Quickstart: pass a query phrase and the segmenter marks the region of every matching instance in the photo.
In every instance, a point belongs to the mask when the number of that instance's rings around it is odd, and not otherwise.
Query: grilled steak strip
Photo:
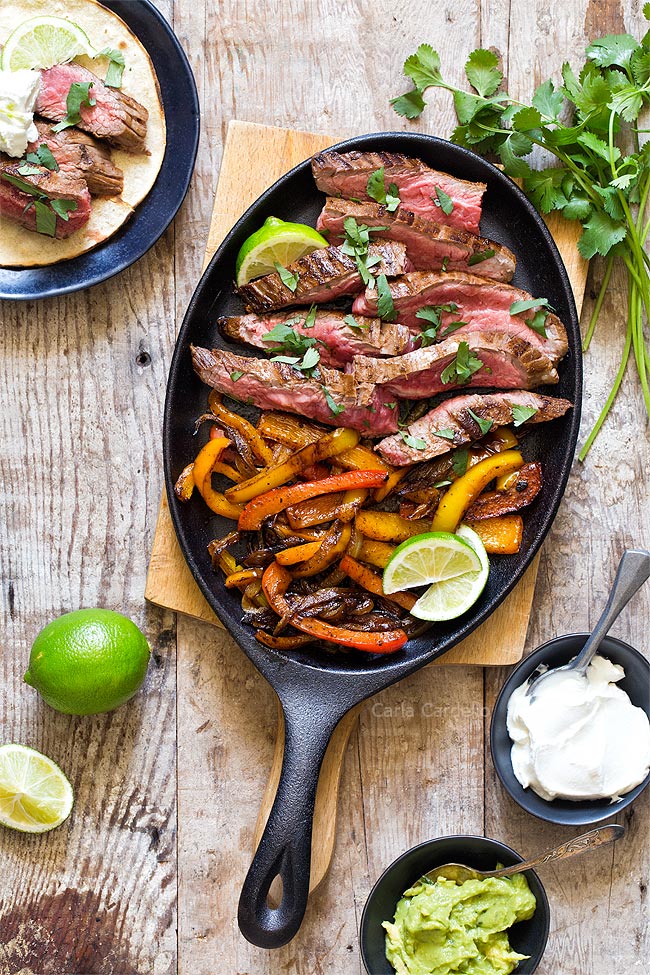
[[[384,166],[384,182],[387,189],[393,182],[397,187],[402,206],[414,213],[430,218],[439,224],[479,234],[482,200],[487,184],[467,181],[433,169],[420,160],[399,153],[354,151],[346,153],[327,150],[312,157],[312,170],[318,189],[330,196],[367,201],[371,200],[367,193],[367,182],[373,172]],[[445,213],[437,202],[437,189],[447,194],[452,200],[453,208],[449,214]]]
[[[294,305],[329,302],[341,296],[355,294],[362,290],[363,282],[354,259],[343,252],[339,246],[318,249],[294,262],[287,268],[297,279],[297,288],[293,291],[283,283],[278,273],[273,273],[257,279],[238,289],[248,309],[257,312],[267,312]],[[407,262],[405,245],[389,241],[377,241],[369,246],[369,257],[380,256],[380,262],[372,267],[373,274],[384,274],[390,278],[404,273],[412,266]]]
[[[76,125],[81,129],[124,149],[138,153],[146,153],[144,144],[147,128],[148,113],[145,107],[119,89],[109,88],[94,74],[78,63],[59,64],[41,72],[41,86],[35,109],[37,114],[56,122],[63,120],[67,114],[67,98],[71,84],[91,82],[90,95],[97,102],[93,107],[84,106],[80,108],[81,121]]]
[[[551,361],[538,349],[521,339],[487,331],[471,333],[461,340],[454,336],[435,345],[388,359],[355,357],[350,371],[359,385],[359,403],[367,405],[367,392],[374,385],[381,385],[393,396],[408,399],[421,399],[454,389],[455,381],[445,382],[442,377],[444,370],[453,363],[458,355],[461,342],[467,344],[470,355],[479,359],[484,364],[470,376],[466,386],[495,387],[501,389],[532,389],[547,383],[558,383],[559,377]]]
[[[316,340],[321,362],[324,366],[343,367],[356,355],[387,356],[399,355],[412,349],[412,337],[408,329],[401,325],[385,323],[376,318],[359,318],[359,327],[353,328],[344,319],[352,317],[342,312],[323,310],[316,311],[313,325],[306,327],[306,310],[299,309],[293,312],[278,312],[260,316],[253,314],[219,318],[216,323],[224,337],[272,352],[278,350],[279,346],[277,342],[265,340],[265,336],[278,324],[287,323],[297,334]]]
[[[499,517],[516,512],[530,504],[541,490],[543,481],[541,463],[536,461],[524,464],[517,472],[514,483],[505,490],[499,491],[484,492],[471,504],[464,515],[464,519],[470,521],[479,521],[494,517]]]
[[[451,322],[463,321],[467,325],[453,334],[461,337],[474,330],[503,331],[523,339],[537,347],[556,363],[566,354],[568,347],[566,331],[556,314],[548,313],[545,323],[546,337],[536,332],[525,322],[535,314],[534,309],[514,315],[510,315],[510,307],[516,301],[526,301],[532,298],[529,293],[507,284],[460,272],[449,271],[444,273],[417,271],[408,273],[390,283],[390,290],[398,320],[417,334],[428,327],[428,323],[416,317],[416,313],[428,305],[436,306],[454,304],[458,307],[455,311],[441,313],[440,335]],[[360,315],[377,315],[377,291],[369,288],[354,300],[353,311]]]
[[[85,181],[61,171],[57,172],[30,164],[30,168],[38,168],[38,172],[31,175],[23,175],[19,171],[25,164],[0,153],[0,214],[18,223],[29,230],[37,231],[36,218],[35,197],[23,191],[2,177],[4,173],[32,186],[49,199],[72,200],[77,204],[76,210],[70,211],[67,222],[57,215],[55,236],[59,239],[67,238],[88,222],[90,215],[90,195]]]
[[[521,390],[500,393],[462,395],[448,399],[421,418],[409,425],[405,433],[411,437],[424,441],[425,447],[421,450],[408,446],[401,436],[391,436],[381,441],[377,447],[382,456],[393,465],[400,466],[421,462],[448,452],[454,448],[480,439],[483,435],[478,424],[469,411],[484,420],[491,420],[494,428],[513,423],[513,406],[527,407],[537,410],[525,423],[531,425],[552,420],[563,416],[572,406],[570,401]],[[453,440],[436,435],[442,430],[447,434],[450,429],[453,433]]]
[[[35,124],[38,130],[38,139],[28,146],[28,152],[35,152],[42,143],[49,148],[61,170],[72,175],[79,175],[85,180],[92,196],[113,196],[121,194],[123,187],[123,171],[112,162],[110,151],[90,135],[74,127],[67,128],[57,133],[52,130],[52,126],[47,122],[36,120]]]
[[[344,426],[357,430],[367,436],[379,436],[397,431],[397,409],[386,405],[387,397],[379,390],[370,390],[366,405],[358,406],[355,381],[353,377],[332,369],[318,367],[318,378],[307,378],[289,364],[261,359],[241,357],[222,350],[210,350],[193,346],[191,350],[194,369],[202,381],[223,393],[243,402],[249,402],[262,409],[278,409],[304,416],[332,426]],[[336,410],[329,405],[326,390]]]
[[[444,266],[448,270],[472,273],[474,266],[484,277],[508,282],[514,274],[516,258],[508,248],[495,242],[458,229],[442,226],[401,206],[393,213],[389,213],[385,206],[373,203],[360,203],[328,197],[318,220],[317,230],[330,232],[330,241],[335,244],[342,240],[344,232],[344,220],[348,217],[354,217],[358,223],[371,227],[382,227],[381,237],[403,242],[406,246],[407,255],[416,270],[440,270]]]

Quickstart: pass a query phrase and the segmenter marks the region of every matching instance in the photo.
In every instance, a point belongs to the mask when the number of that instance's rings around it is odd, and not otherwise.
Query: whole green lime
[[[28,670],[24,676],[25,682],[34,687],[51,707],[66,714],[87,715],[112,711],[128,701],[139,689],[144,681],[150,657],[150,650],[144,635],[132,621],[119,613],[104,609],[82,609],[65,614],[46,625],[36,637],[31,650]]]

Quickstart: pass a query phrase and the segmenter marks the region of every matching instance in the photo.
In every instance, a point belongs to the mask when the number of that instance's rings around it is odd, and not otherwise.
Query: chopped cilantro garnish
[[[56,233],[56,218],[58,214],[66,222],[69,218],[69,213],[77,209],[77,202],[72,200],[64,199],[51,200],[35,186],[11,174],[4,172],[0,174],[1,178],[15,186],[22,192],[34,198],[25,207],[24,212],[34,206],[36,221],[36,231],[53,238]]]
[[[305,353],[308,349],[316,345],[316,339],[304,336],[291,327],[290,322],[297,323],[300,319],[293,318],[277,324],[273,329],[262,336],[262,341],[266,343],[273,344],[275,348],[280,349],[292,355],[299,357]]]
[[[236,382],[245,374],[241,371],[235,370],[230,373],[230,377],[233,382]]]
[[[441,272],[446,272],[449,261],[449,256],[445,256],[443,259],[441,266]]]
[[[349,314],[344,317],[343,321],[349,327],[354,330],[368,330],[369,326],[368,322],[363,322],[356,319],[354,315]]]
[[[488,248],[483,251],[472,254],[467,262],[468,266],[474,266],[495,256],[496,251],[492,248]]]
[[[385,184],[385,167],[382,166],[371,174],[367,182],[366,191],[368,196],[380,204],[386,206],[387,212],[394,212],[400,204],[398,189],[395,183],[391,183],[387,191]]]
[[[435,432],[435,436],[437,436],[447,440],[453,441],[455,436],[455,431],[450,428],[445,428]]]
[[[313,328],[315,324],[317,311],[317,306],[314,304],[312,304],[304,321],[304,328],[306,329]]]
[[[390,322],[394,321],[396,317],[396,313],[390,289],[385,275],[382,274],[377,277],[376,282],[378,298],[377,303],[378,316],[384,321]]]
[[[516,404],[512,406],[513,424],[516,428],[520,426],[532,417],[539,411],[533,407],[522,406]]]
[[[73,82],[70,86],[66,101],[67,116],[51,128],[54,132],[58,132],[66,128],[78,124],[81,120],[81,116],[80,112],[82,107],[91,107],[95,105],[96,101],[90,94],[90,90],[93,86],[93,82]]]
[[[441,373],[441,381],[445,384],[465,385],[469,381],[472,375],[480,370],[484,365],[479,356],[470,351],[468,343],[462,340],[458,347],[457,354]]]
[[[446,215],[450,215],[454,208],[454,204],[452,198],[438,186],[435,186],[436,196],[432,198],[434,205],[438,206]]]
[[[337,416],[344,411],[344,406],[336,403],[326,386],[322,385],[321,388],[325,396],[326,401],[329,408],[333,415]]]
[[[124,54],[120,51],[107,47],[99,52],[98,56],[104,56],[109,59],[109,64],[105,78],[103,83],[108,87],[117,88],[121,88],[122,82],[122,77],[125,65]]]
[[[298,276],[289,271],[286,267],[282,266],[279,262],[273,262],[277,272],[280,277],[282,282],[290,291],[295,292],[298,285]]]
[[[478,416],[475,412],[468,408],[468,414],[472,417],[479,427],[481,434],[485,435],[489,431],[493,425],[494,421],[491,419],[485,419]]]
[[[412,449],[420,451],[426,449],[426,441],[420,438],[414,437],[405,431],[400,431],[400,435],[405,444]]]
[[[468,466],[469,456],[469,449],[465,447],[454,450],[452,458],[452,470],[456,477],[462,477],[466,472]]]
[[[43,143],[38,146],[36,152],[26,154],[25,159],[29,162],[44,166],[46,168],[53,171],[59,171],[59,166],[49,147]]]

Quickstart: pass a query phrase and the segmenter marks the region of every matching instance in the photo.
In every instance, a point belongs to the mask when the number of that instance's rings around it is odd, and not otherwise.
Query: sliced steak
[[[343,295],[352,295],[362,290],[363,282],[354,259],[337,246],[318,249],[289,265],[287,270],[297,278],[297,287],[293,290],[283,283],[278,273],[273,273],[257,279],[238,289],[248,309],[258,312],[267,312],[294,305],[329,302]],[[372,267],[373,274],[385,274],[388,278],[402,274],[412,266],[407,262],[405,245],[389,241],[377,241],[369,246],[369,257],[380,257],[380,262]]]
[[[305,327],[306,312],[300,309],[294,312],[280,312],[259,316],[253,314],[219,318],[216,323],[224,337],[272,352],[280,347],[279,343],[265,338],[278,324],[286,324],[300,335],[316,340],[321,362],[324,366],[342,367],[351,362],[355,355],[370,355],[375,357],[399,355],[412,349],[412,337],[410,331],[402,325],[386,323],[377,318],[358,318],[359,326],[354,328],[344,319],[353,317],[342,312],[317,310],[311,327]]]
[[[447,270],[472,272],[473,267],[479,268],[482,276],[501,281],[509,281],[514,274],[516,262],[514,254],[505,246],[462,230],[441,225],[425,217],[415,214],[402,206],[390,214],[385,207],[374,203],[361,203],[328,197],[318,220],[317,230],[328,231],[331,243],[336,244],[342,240],[344,232],[344,222],[347,217],[354,217],[358,223],[371,227],[382,227],[380,236],[405,243],[408,257],[416,270],[440,270],[444,265]]]
[[[85,180],[92,196],[111,196],[120,195],[123,189],[123,171],[113,163],[108,149],[90,135],[81,131],[74,126],[55,133],[49,123],[37,120],[38,139],[28,147],[28,152],[35,152],[42,143],[49,148],[61,170],[72,175],[79,175]]]
[[[261,359],[241,357],[225,351],[191,347],[194,369],[202,381],[232,398],[255,405],[262,409],[277,409],[307,417],[329,425],[350,427],[367,436],[380,436],[397,431],[397,409],[386,405],[386,398],[380,390],[371,390],[365,406],[358,406],[354,377],[331,369],[319,368],[319,378],[307,378],[288,364]],[[335,407],[342,407],[341,412],[335,412],[329,404],[325,389]]]
[[[382,456],[393,465],[402,466],[427,460],[445,453],[454,448],[480,439],[483,435],[477,422],[471,415],[470,411],[483,420],[491,420],[494,428],[513,423],[513,406],[533,408],[536,412],[524,422],[528,425],[549,421],[563,416],[573,405],[570,401],[520,390],[505,393],[462,395],[448,399],[408,427],[405,434],[424,442],[425,447],[421,450],[406,445],[402,436],[391,436],[381,441],[377,447]],[[446,434],[453,431],[453,440],[438,435],[442,431]]]
[[[119,89],[109,88],[94,74],[78,63],[57,64],[41,72],[41,86],[35,109],[37,114],[56,122],[63,120],[67,114],[67,98],[71,84],[91,82],[92,86],[89,90],[90,97],[97,102],[93,107],[84,106],[80,108],[81,121],[77,123],[78,127],[112,144],[137,153],[146,153],[144,142],[147,130],[148,113],[146,108]]]
[[[396,184],[402,206],[414,213],[433,219],[436,223],[479,234],[482,200],[487,184],[463,180],[433,169],[420,160],[399,153],[354,151],[346,153],[327,150],[312,157],[312,170],[318,189],[330,196],[368,201],[367,184],[372,173],[383,167],[385,187]],[[438,202],[437,189],[451,197],[453,208],[447,215]]]
[[[416,317],[417,312],[429,305],[440,306],[455,304],[457,309],[451,312],[441,312],[441,326],[439,336],[451,322],[463,321],[467,324],[453,334],[460,337],[476,330],[503,331],[523,339],[540,349],[556,364],[568,350],[567,335],[563,324],[555,314],[549,313],[545,322],[546,338],[530,328],[526,321],[534,315],[534,309],[512,316],[509,309],[514,302],[531,300],[532,296],[526,292],[507,284],[460,272],[451,271],[442,273],[416,271],[404,275],[389,285],[398,320],[417,334],[428,327],[426,322]],[[377,291],[369,288],[354,300],[353,311],[360,315],[377,315]]]
[[[57,215],[55,235],[58,239],[68,238],[89,221],[91,208],[90,194],[84,180],[62,172],[51,171],[44,167],[29,166],[38,169],[38,173],[23,175],[18,171],[24,167],[24,163],[0,154],[0,214],[18,223],[29,230],[37,231],[36,209],[34,205],[36,197],[22,190],[2,177],[9,175],[31,186],[48,199],[71,200],[76,203],[76,209],[69,211],[67,222]]]
[[[467,346],[470,356],[483,362],[463,385],[470,387],[493,387],[501,389],[532,389],[544,384],[559,382],[558,374],[548,357],[526,341],[503,333],[475,332],[462,339],[452,337],[432,346],[388,359],[355,357],[350,371],[359,385],[361,405],[368,403],[363,397],[373,385],[381,385],[393,396],[409,399],[419,399],[429,397],[461,385],[456,378],[444,382],[443,373],[464,350],[461,346]]]

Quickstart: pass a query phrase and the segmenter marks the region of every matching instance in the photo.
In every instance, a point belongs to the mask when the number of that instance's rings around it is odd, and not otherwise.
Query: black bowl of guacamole
[[[393,920],[397,905],[404,893],[426,872],[445,863],[458,862],[479,870],[494,870],[498,864],[506,866],[521,862],[524,858],[507,846],[493,839],[470,835],[457,835],[430,840],[405,852],[386,869],[372,889],[363,912],[360,929],[360,949],[368,975],[395,975],[395,969],[386,956],[386,933],[382,922]],[[510,946],[518,954],[529,956],[518,963],[512,975],[531,975],[538,967],[547,943],[550,923],[550,913],[548,901],[543,885],[534,871],[530,870],[524,874],[536,902],[534,914],[527,920],[520,920],[507,930]],[[451,968],[448,975],[453,975],[457,969]]]

